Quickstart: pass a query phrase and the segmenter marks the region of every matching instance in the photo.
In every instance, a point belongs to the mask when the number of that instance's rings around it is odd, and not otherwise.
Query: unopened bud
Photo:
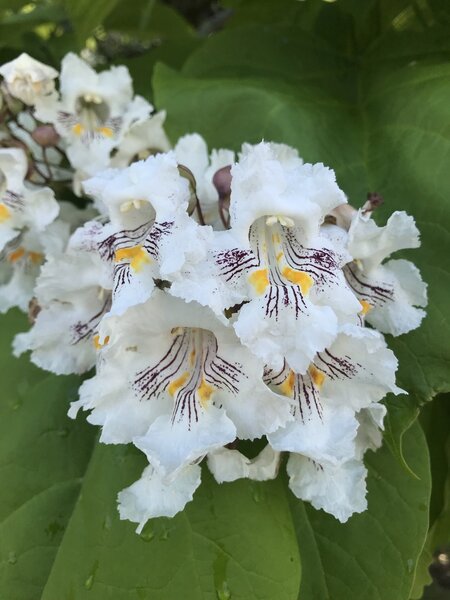
[[[216,189],[219,195],[219,198],[224,199],[229,197],[231,193],[231,182],[232,178],[231,173],[231,165],[223,167],[216,172],[213,177],[212,182]]]
[[[58,134],[53,125],[40,125],[33,131],[31,135],[34,141],[38,144],[43,147],[49,147],[56,146],[60,138]]]

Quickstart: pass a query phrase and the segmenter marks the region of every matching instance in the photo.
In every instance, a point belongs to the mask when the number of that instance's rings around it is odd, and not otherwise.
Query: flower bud
[[[212,181],[218,192],[220,199],[224,199],[229,197],[231,193],[231,182],[232,178],[231,173],[231,164],[218,170],[214,175]]]
[[[41,125],[34,130],[31,135],[34,141],[38,144],[43,147],[50,147],[55,146],[58,142],[60,138],[53,125]]]

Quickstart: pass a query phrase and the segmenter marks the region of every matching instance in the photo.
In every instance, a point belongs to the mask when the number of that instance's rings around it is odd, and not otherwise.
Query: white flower
[[[36,296],[40,311],[32,328],[28,332],[17,335],[14,341],[14,351],[17,356],[27,350],[32,350],[31,360],[40,367],[58,374],[81,373],[93,367],[96,361],[96,350],[100,347],[97,335],[97,330],[102,317],[110,310],[111,302],[112,270],[96,252],[89,250],[84,242],[89,233],[89,229],[81,229],[72,237],[65,252],[55,250],[47,256],[47,261],[43,266],[34,292]]]
[[[331,343],[337,332],[338,316],[357,314],[361,306],[348,286],[342,272],[342,266],[348,260],[346,251],[336,245],[331,236],[322,234],[320,226],[327,210],[345,200],[335,182],[333,173],[321,165],[304,165],[295,152],[280,145],[260,144],[254,147],[245,146],[240,162],[232,168],[231,201],[231,231],[216,232],[209,246],[206,260],[178,275],[171,288],[172,294],[210,306],[217,313],[246,301],[234,318],[234,326],[240,340],[267,364],[276,369],[281,368],[285,359],[297,372],[304,372],[315,354]]]
[[[17,237],[25,226],[40,232],[57,217],[59,208],[52,191],[47,188],[41,188],[24,183],[28,167],[25,153],[21,149],[13,148],[1,148],[0,153],[0,252],[7,243]]]
[[[277,476],[280,462],[280,452],[275,451],[269,444],[254,458],[249,460],[244,454],[235,449],[221,448],[208,454],[208,467],[215,479],[218,483],[229,482],[244,478],[248,478],[253,480],[262,481],[273,479]]]
[[[360,513],[367,509],[366,491],[366,481],[367,471],[362,461],[352,460],[336,465],[328,463],[319,464],[299,454],[291,454],[288,461],[287,470],[290,477],[289,486],[295,495],[302,500],[309,501],[317,509],[322,509],[336,517],[340,522],[344,523],[355,513]]]
[[[34,295],[36,281],[46,257],[51,254],[60,254],[64,251],[70,235],[70,231],[92,213],[89,209],[80,210],[66,202],[59,203],[60,212],[58,218],[47,226],[42,231],[38,231],[31,226],[25,229],[21,233],[8,243],[0,254],[0,312],[5,312],[15,306],[26,312]]]
[[[14,97],[18,98],[26,104],[31,105],[35,104],[38,99],[51,95],[54,90],[54,79],[58,76],[58,72],[53,68],[34,59],[26,53],[22,53],[16,59],[4,64],[0,68],[0,73],[4,78],[5,83],[9,93]]]
[[[196,193],[200,203],[203,217],[206,224],[213,225],[215,229],[223,229],[223,216],[221,220],[219,213],[219,194],[213,183],[214,174],[220,169],[224,167],[231,166],[235,160],[235,155],[233,151],[226,149],[213,150],[209,156],[207,144],[200,134],[187,134],[179,139],[174,149],[178,162],[189,169],[194,176],[196,184]]]
[[[360,410],[375,406],[389,391],[397,394],[403,392],[395,384],[395,372],[398,364],[393,353],[387,347],[381,334],[363,327],[348,324],[342,326],[339,335],[329,348],[317,354],[305,374],[294,373],[286,363],[280,372],[266,371],[265,380],[273,389],[294,400],[294,420],[272,433],[268,434],[268,440],[275,450],[297,452],[319,463],[326,462],[336,464],[349,460],[355,456],[357,434],[360,424],[358,416]]]
[[[201,468],[197,465],[188,465],[173,479],[167,480],[151,466],[146,467],[140,479],[127,488],[121,491],[118,496],[120,518],[129,520],[138,523],[137,533],[141,533],[145,524],[150,518],[159,517],[172,517],[184,508],[187,502],[191,501],[194,493],[201,481]]]
[[[153,107],[138,95],[133,98],[132,82],[127,68],[123,66],[116,66],[97,74],[88,64],[73,53],[68,53],[62,61],[60,81],[61,99],[44,107],[38,106],[37,116],[41,121],[54,123],[58,131],[66,140],[68,145],[67,153],[73,167],[92,174],[108,166],[111,150],[119,145],[124,135],[132,125],[146,120]]]
[[[366,320],[373,326],[384,333],[400,335],[418,327],[426,313],[420,307],[425,307],[427,303],[427,288],[414,264],[404,259],[382,261],[394,252],[406,248],[415,248],[420,245],[419,234],[412,217],[403,212],[394,212],[384,227],[378,227],[372,219],[359,210],[351,224],[348,235],[348,249],[355,260],[345,267],[345,274],[348,282],[363,305]]]
[[[85,182],[84,186],[87,193],[95,197],[111,220],[110,226],[104,230],[109,234],[98,241],[98,251],[104,256],[115,262],[112,313],[121,314],[129,307],[147,300],[153,292],[155,279],[174,278],[186,264],[195,264],[205,256],[205,240],[212,232],[207,228],[202,228],[186,214],[190,197],[188,181],[179,174],[178,167],[173,152],[149,157],[146,161],[137,162],[124,169],[110,169]]]
[[[146,120],[132,125],[124,136],[116,152],[110,161],[111,167],[126,167],[133,161],[137,159],[144,159],[153,154],[170,150],[171,146],[163,127],[166,116],[166,111],[159,111]]]
[[[169,475],[238,437],[253,439],[277,428],[291,418],[289,400],[272,392],[262,381],[263,367],[237,340],[232,329],[224,327],[211,312],[194,303],[187,304],[156,289],[149,302],[131,308],[123,316],[104,319],[100,329],[100,343],[108,342],[101,351],[97,375],[83,386],[80,399],[71,414],[81,406],[92,410],[90,421],[103,425],[102,438],[119,444],[133,441],[136,446],[145,452],[150,463],[160,471]]]

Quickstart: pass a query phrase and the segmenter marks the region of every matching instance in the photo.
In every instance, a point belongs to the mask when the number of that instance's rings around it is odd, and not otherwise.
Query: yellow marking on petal
[[[34,264],[40,264],[43,260],[44,256],[43,254],[38,252],[31,251],[28,253],[28,257],[30,261]]]
[[[25,254],[25,249],[22,247],[20,247],[8,254],[7,259],[8,261],[13,263],[21,259]]]
[[[280,260],[284,255],[285,254],[281,251],[276,254],[276,260],[279,261],[280,261]]]
[[[282,270],[282,275],[289,281],[295,284],[300,286],[301,290],[304,295],[308,294],[314,282],[313,278],[307,273],[302,271],[296,270],[286,266]]]
[[[279,244],[280,242],[280,237],[278,233],[274,234],[272,234],[272,240],[274,244]]]
[[[324,382],[326,377],[325,374],[315,367],[315,365],[311,364],[308,370],[311,377],[316,387],[320,389],[322,386]]]
[[[151,259],[145,249],[140,245],[127,248],[121,248],[115,251],[115,261],[119,262],[122,260],[130,260],[130,266],[134,271],[139,272],[145,264],[151,263]]]
[[[93,343],[96,350],[100,349],[109,343],[110,339],[109,335],[104,338],[103,342],[100,342],[100,336],[97,334],[93,336]]]
[[[293,395],[295,384],[295,375],[294,371],[290,370],[288,377],[285,380],[279,387],[280,390],[283,395],[290,397],[294,396]]]
[[[206,407],[212,395],[215,390],[214,386],[213,386],[206,382],[204,378],[202,378],[201,385],[198,387],[197,392],[200,403],[203,408],[207,408]]]
[[[96,130],[104,136],[110,138],[113,136],[114,132],[111,127],[100,127]]]
[[[368,301],[364,300],[360,300],[360,303],[362,307],[362,310],[360,311],[364,317],[373,307]]]
[[[190,365],[193,366],[195,362],[196,353],[195,349],[193,349],[190,354],[189,359]]]
[[[168,393],[172,396],[176,396],[175,395],[179,389],[183,387],[183,386],[189,378],[190,377],[190,373],[186,371],[179,377],[178,378],[171,381],[166,388]]]
[[[83,125],[79,123],[76,124],[72,126],[72,131],[75,135],[79,136],[82,135],[85,129]]]
[[[5,204],[1,203],[0,204],[0,223],[4,222],[5,221],[10,218],[11,214],[10,210],[8,208]]]
[[[269,283],[268,273],[268,269],[264,268],[265,269],[260,269],[255,271],[249,275],[248,279],[251,284],[254,288],[257,294],[259,295],[263,294],[266,288],[268,287]]]

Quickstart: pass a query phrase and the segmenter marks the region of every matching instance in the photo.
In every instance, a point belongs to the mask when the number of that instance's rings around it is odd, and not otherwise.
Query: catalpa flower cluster
[[[91,198],[96,210],[72,227],[70,233],[46,251],[33,292],[34,323],[30,330],[15,337],[15,354],[30,350],[32,362],[57,374],[96,372],[81,385],[79,398],[68,411],[72,418],[82,409],[88,412],[87,421],[100,426],[102,443],[136,445],[149,461],[140,479],[119,494],[120,517],[139,523],[138,532],[151,517],[176,515],[191,500],[201,481],[201,463],[205,463],[219,484],[245,478],[264,480],[275,478],[281,466],[286,467],[292,493],[344,521],[367,507],[365,451],[381,446],[386,393],[402,394],[395,382],[397,361],[382,334],[402,335],[419,326],[424,314],[426,288],[415,265],[406,260],[389,258],[394,251],[419,246],[419,234],[412,217],[395,211],[384,226],[377,225],[371,216],[381,198],[372,194],[360,210],[353,209],[336,183],[334,172],[322,164],[305,164],[293,148],[275,143],[244,144],[237,155],[227,149],[208,151],[205,141],[197,134],[184,135],[170,151],[162,127],[163,117],[151,116],[145,101],[116,91],[125,87],[125,71],[96,73],[72,54],[64,59],[59,94],[46,84],[44,97],[28,96],[2,66],[10,91],[35,106],[33,117],[53,124],[64,145],[76,189]],[[21,193],[23,219],[15,227],[24,237],[29,231],[57,224],[47,209],[44,224],[31,192]],[[242,440],[258,440],[259,454],[249,459],[242,450]],[[3,205],[9,207],[9,183]],[[93,147],[95,159],[85,160]],[[25,81],[35,85],[29,71]]]

